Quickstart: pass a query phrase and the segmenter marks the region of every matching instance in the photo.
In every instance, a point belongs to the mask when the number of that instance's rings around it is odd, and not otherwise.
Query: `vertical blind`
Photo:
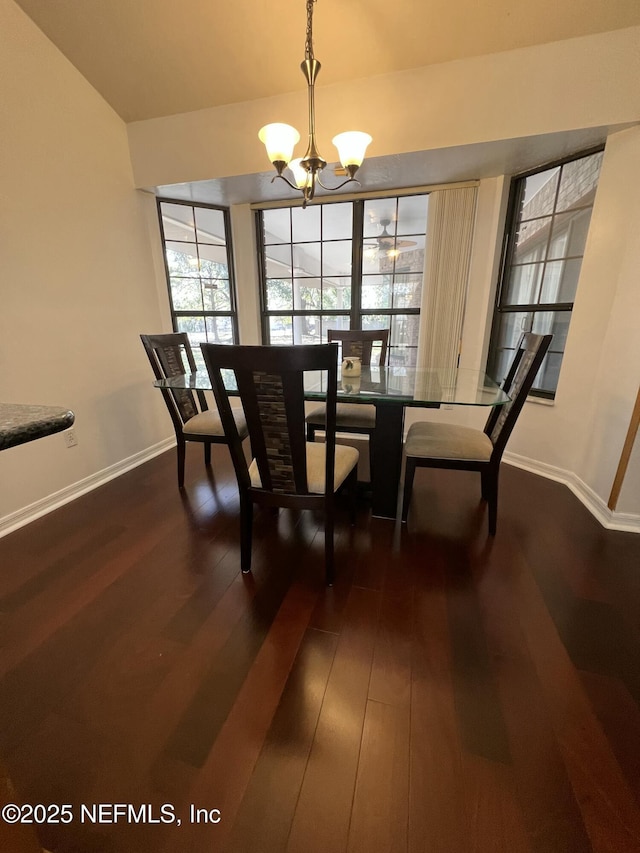
[[[470,263],[477,194],[476,186],[431,192],[429,199],[424,277],[421,310],[421,326],[418,346],[417,365],[423,367],[433,366],[451,368],[457,365],[459,353]]]

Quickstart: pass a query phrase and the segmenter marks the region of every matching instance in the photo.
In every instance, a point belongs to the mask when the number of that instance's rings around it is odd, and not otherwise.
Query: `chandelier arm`
[[[284,174],[277,174],[272,177],[270,184],[272,183],[277,179],[281,179],[287,183],[292,189],[299,191],[302,189],[295,184],[290,181]]]
[[[332,191],[340,189],[349,183],[354,182],[360,185],[360,181],[354,177],[350,177],[345,180],[341,183],[334,187],[327,186],[323,184],[321,180],[319,174],[317,177],[317,183],[324,189],[328,191]]]

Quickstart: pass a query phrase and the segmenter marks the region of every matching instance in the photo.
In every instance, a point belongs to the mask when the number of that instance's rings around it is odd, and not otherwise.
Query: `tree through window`
[[[238,341],[234,284],[228,235],[229,231],[228,211],[204,205],[198,205],[160,199],[158,204],[173,325],[174,329],[188,334],[199,367],[204,369],[199,344],[205,342],[232,344]]]
[[[415,364],[424,263],[428,195],[420,195],[314,204],[304,210],[300,207],[273,208],[257,211],[261,255],[263,319],[263,338],[267,343],[278,344],[320,343],[326,341],[328,329],[389,328],[389,364]]]

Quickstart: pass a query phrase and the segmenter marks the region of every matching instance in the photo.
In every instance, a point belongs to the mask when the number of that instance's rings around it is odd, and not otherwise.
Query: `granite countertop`
[[[0,450],[5,449],[65,430],[73,425],[75,417],[73,412],[64,408],[36,405],[31,405],[0,403]]]

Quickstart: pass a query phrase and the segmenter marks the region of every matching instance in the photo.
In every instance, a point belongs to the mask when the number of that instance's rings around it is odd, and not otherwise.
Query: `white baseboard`
[[[169,438],[93,474],[23,508],[0,519],[0,538],[92,490],[99,487],[132,469],[161,454],[175,445],[175,438]]]
[[[168,438],[144,450],[13,513],[0,519],[0,538],[121,475],[168,450],[175,445],[175,438]],[[566,485],[605,528],[620,531],[640,533],[640,515],[612,512],[598,495],[574,473],[551,465],[506,451],[503,456],[503,462]]]
[[[573,493],[605,528],[619,531],[640,533],[640,515],[616,512],[612,512],[600,496],[574,473],[545,463],[505,451],[503,459],[506,463],[530,472],[564,484],[570,489]]]

